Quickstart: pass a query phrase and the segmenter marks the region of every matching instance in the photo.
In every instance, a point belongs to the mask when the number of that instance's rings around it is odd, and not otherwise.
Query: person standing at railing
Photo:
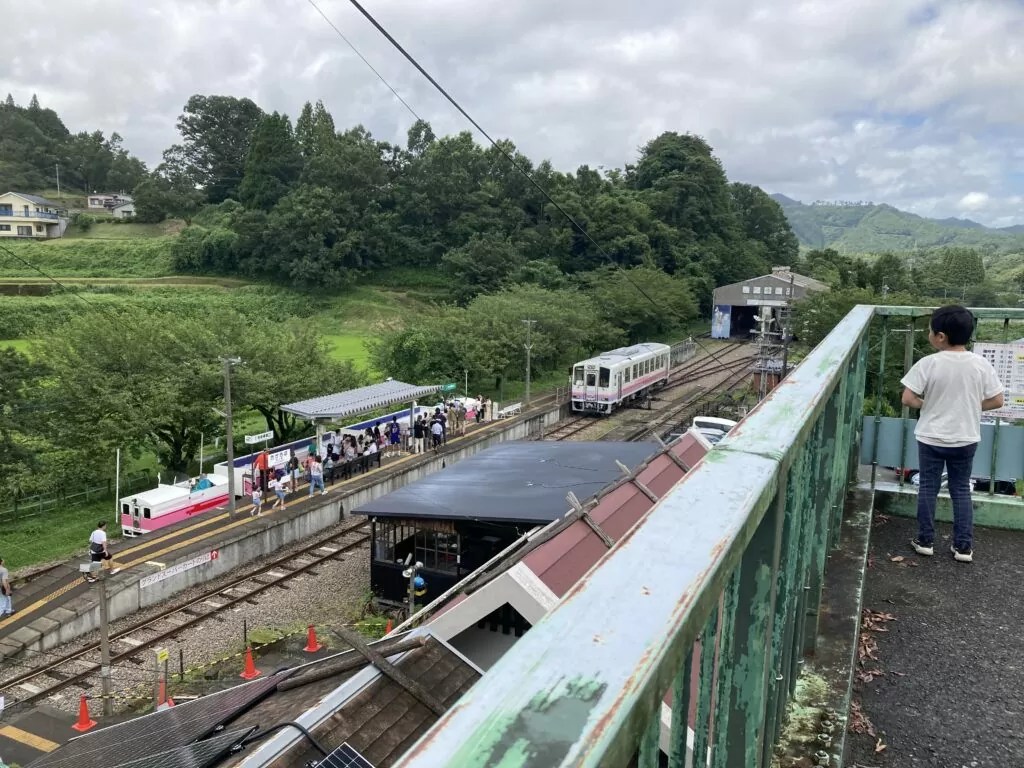
[[[981,437],[980,423],[981,411],[1002,408],[1004,388],[990,362],[966,349],[974,328],[974,316],[963,306],[953,305],[937,308],[930,319],[929,342],[938,353],[925,356],[910,369],[901,381],[905,388],[902,397],[903,405],[921,410],[915,430],[918,445],[920,480],[918,495],[918,535],[910,544],[919,555],[928,556],[934,555],[934,519],[943,466],[948,473],[948,487],[953,509],[953,539],[951,550],[956,561],[973,562],[973,510],[971,500],[971,478],[974,455]]]

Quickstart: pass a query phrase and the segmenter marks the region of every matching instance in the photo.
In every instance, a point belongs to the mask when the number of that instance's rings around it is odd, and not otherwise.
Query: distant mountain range
[[[899,210],[887,204],[857,203],[821,203],[805,204],[780,194],[773,194],[772,198],[780,204],[801,244],[810,248],[830,247],[846,253],[869,253],[889,251],[906,251],[922,248],[957,246],[982,248],[992,255],[1024,251],[1024,224],[1003,228],[990,228],[971,220],[954,218],[930,219]]]

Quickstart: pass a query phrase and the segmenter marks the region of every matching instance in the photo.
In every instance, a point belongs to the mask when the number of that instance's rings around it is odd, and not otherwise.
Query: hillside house
[[[126,200],[115,205],[110,209],[113,217],[120,219],[129,219],[134,217],[136,212],[134,202],[130,200]]]
[[[0,238],[12,237],[48,239],[62,236],[68,224],[67,210],[62,206],[39,196],[11,191],[0,196]]]
[[[91,193],[87,199],[87,207],[91,210],[110,210],[123,203],[130,202],[134,199],[129,195],[121,193]]]

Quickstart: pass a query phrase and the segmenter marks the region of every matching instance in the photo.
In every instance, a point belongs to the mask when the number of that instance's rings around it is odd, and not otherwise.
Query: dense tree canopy
[[[108,138],[100,131],[71,133],[54,110],[42,107],[34,94],[28,107],[19,107],[9,93],[0,106],[0,186],[1,190],[33,191],[57,187],[57,166],[59,166],[62,186],[87,191],[131,191],[146,175],[146,166],[122,147],[122,138],[115,132]]]
[[[264,113],[249,100],[199,95],[191,97],[179,122],[184,142],[169,149],[157,171],[169,207],[188,189],[203,189],[209,203],[231,196],[244,206],[225,225],[238,234],[226,258],[182,260],[183,268],[266,277],[302,288],[337,288],[374,269],[402,266],[441,268],[451,277],[452,298],[463,303],[482,291],[494,291],[515,282],[523,265],[546,263],[555,268],[548,276],[581,274],[612,264],[627,267],[649,265],[693,281],[704,304],[704,286],[743,279],[766,271],[770,263],[791,264],[797,259],[797,243],[777,203],[753,185],[730,185],[710,146],[701,137],[667,133],[647,143],[636,165],[602,174],[585,166],[572,173],[558,173],[547,162],[535,164],[506,140],[498,148],[478,146],[469,132],[439,138],[423,120],[410,127],[404,147],[377,140],[361,126],[339,132],[322,102],[303,106],[293,130],[286,116]],[[528,170],[558,205],[554,204],[514,166]]]

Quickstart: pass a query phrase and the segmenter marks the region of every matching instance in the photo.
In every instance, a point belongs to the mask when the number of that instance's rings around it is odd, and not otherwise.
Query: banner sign
[[[246,444],[255,444],[269,441],[273,439],[273,431],[267,431],[267,432],[251,435],[246,435],[244,439]]]
[[[192,558],[174,565],[158,572],[142,578],[139,583],[140,588],[144,588],[152,585],[209,562],[217,558],[218,552],[215,550]]]

